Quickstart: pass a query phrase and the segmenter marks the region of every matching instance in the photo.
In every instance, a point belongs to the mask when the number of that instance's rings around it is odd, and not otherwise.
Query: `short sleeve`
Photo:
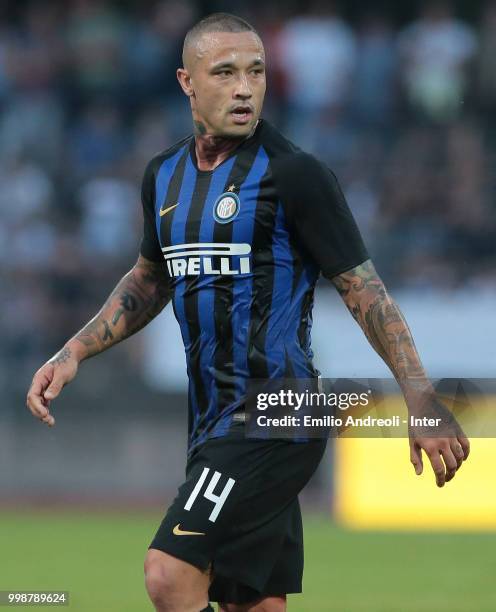
[[[143,209],[143,235],[140,248],[141,255],[150,261],[163,262],[163,256],[157,234],[155,218],[155,183],[153,169],[153,160],[147,166],[143,178],[141,192],[141,197]]]
[[[299,152],[282,159],[276,166],[274,173],[277,188],[284,211],[290,234],[304,248],[326,277],[330,279],[337,275],[361,264],[370,257],[363,242],[360,232],[346,201],[335,175],[327,166],[310,154]]]

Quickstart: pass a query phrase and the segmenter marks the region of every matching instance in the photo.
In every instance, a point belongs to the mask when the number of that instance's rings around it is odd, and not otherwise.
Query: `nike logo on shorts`
[[[173,534],[179,536],[195,536],[193,535],[201,536],[205,535],[205,533],[183,530],[180,528],[180,524],[177,524],[173,529]]]

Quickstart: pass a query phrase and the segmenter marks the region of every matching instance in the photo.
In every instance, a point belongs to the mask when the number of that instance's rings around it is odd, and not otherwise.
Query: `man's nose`
[[[236,85],[234,92],[234,98],[240,98],[247,99],[251,97],[252,95],[251,87],[250,86],[247,75],[241,74],[238,79]]]

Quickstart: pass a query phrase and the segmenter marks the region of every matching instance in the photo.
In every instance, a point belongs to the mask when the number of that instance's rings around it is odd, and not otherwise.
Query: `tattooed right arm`
[[[149,261],[140,255],[136,264],[120,281],[96,316],[72,338],[68,341],[62,350],[69,350],[81,361],[97,354],[107,349],[135,333],[144,327],[161,312],[169,301],[171,296],[165,264]]]
[[[51,411],[50,404],[59,394],[63,387],[73,380],[77,373],[79,362],[103,351],[140,330],[161,312],[170,299],[171,295],[165,264],[152,262],[139,255],[137,263],[120,281],[99,312],[88,324],[64,345],[61,350],[43,365],[34,375],[27,397],[26,404],[32,414],[50,427],[55,424],[55,419]]]

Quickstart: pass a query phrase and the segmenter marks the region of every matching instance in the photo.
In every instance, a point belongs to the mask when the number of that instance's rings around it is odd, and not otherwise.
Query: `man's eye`
[[[227,76],[231,74],[231,71],[227,70],[222,70],[224,71],[220,71],[216,74],[223,76]]]

